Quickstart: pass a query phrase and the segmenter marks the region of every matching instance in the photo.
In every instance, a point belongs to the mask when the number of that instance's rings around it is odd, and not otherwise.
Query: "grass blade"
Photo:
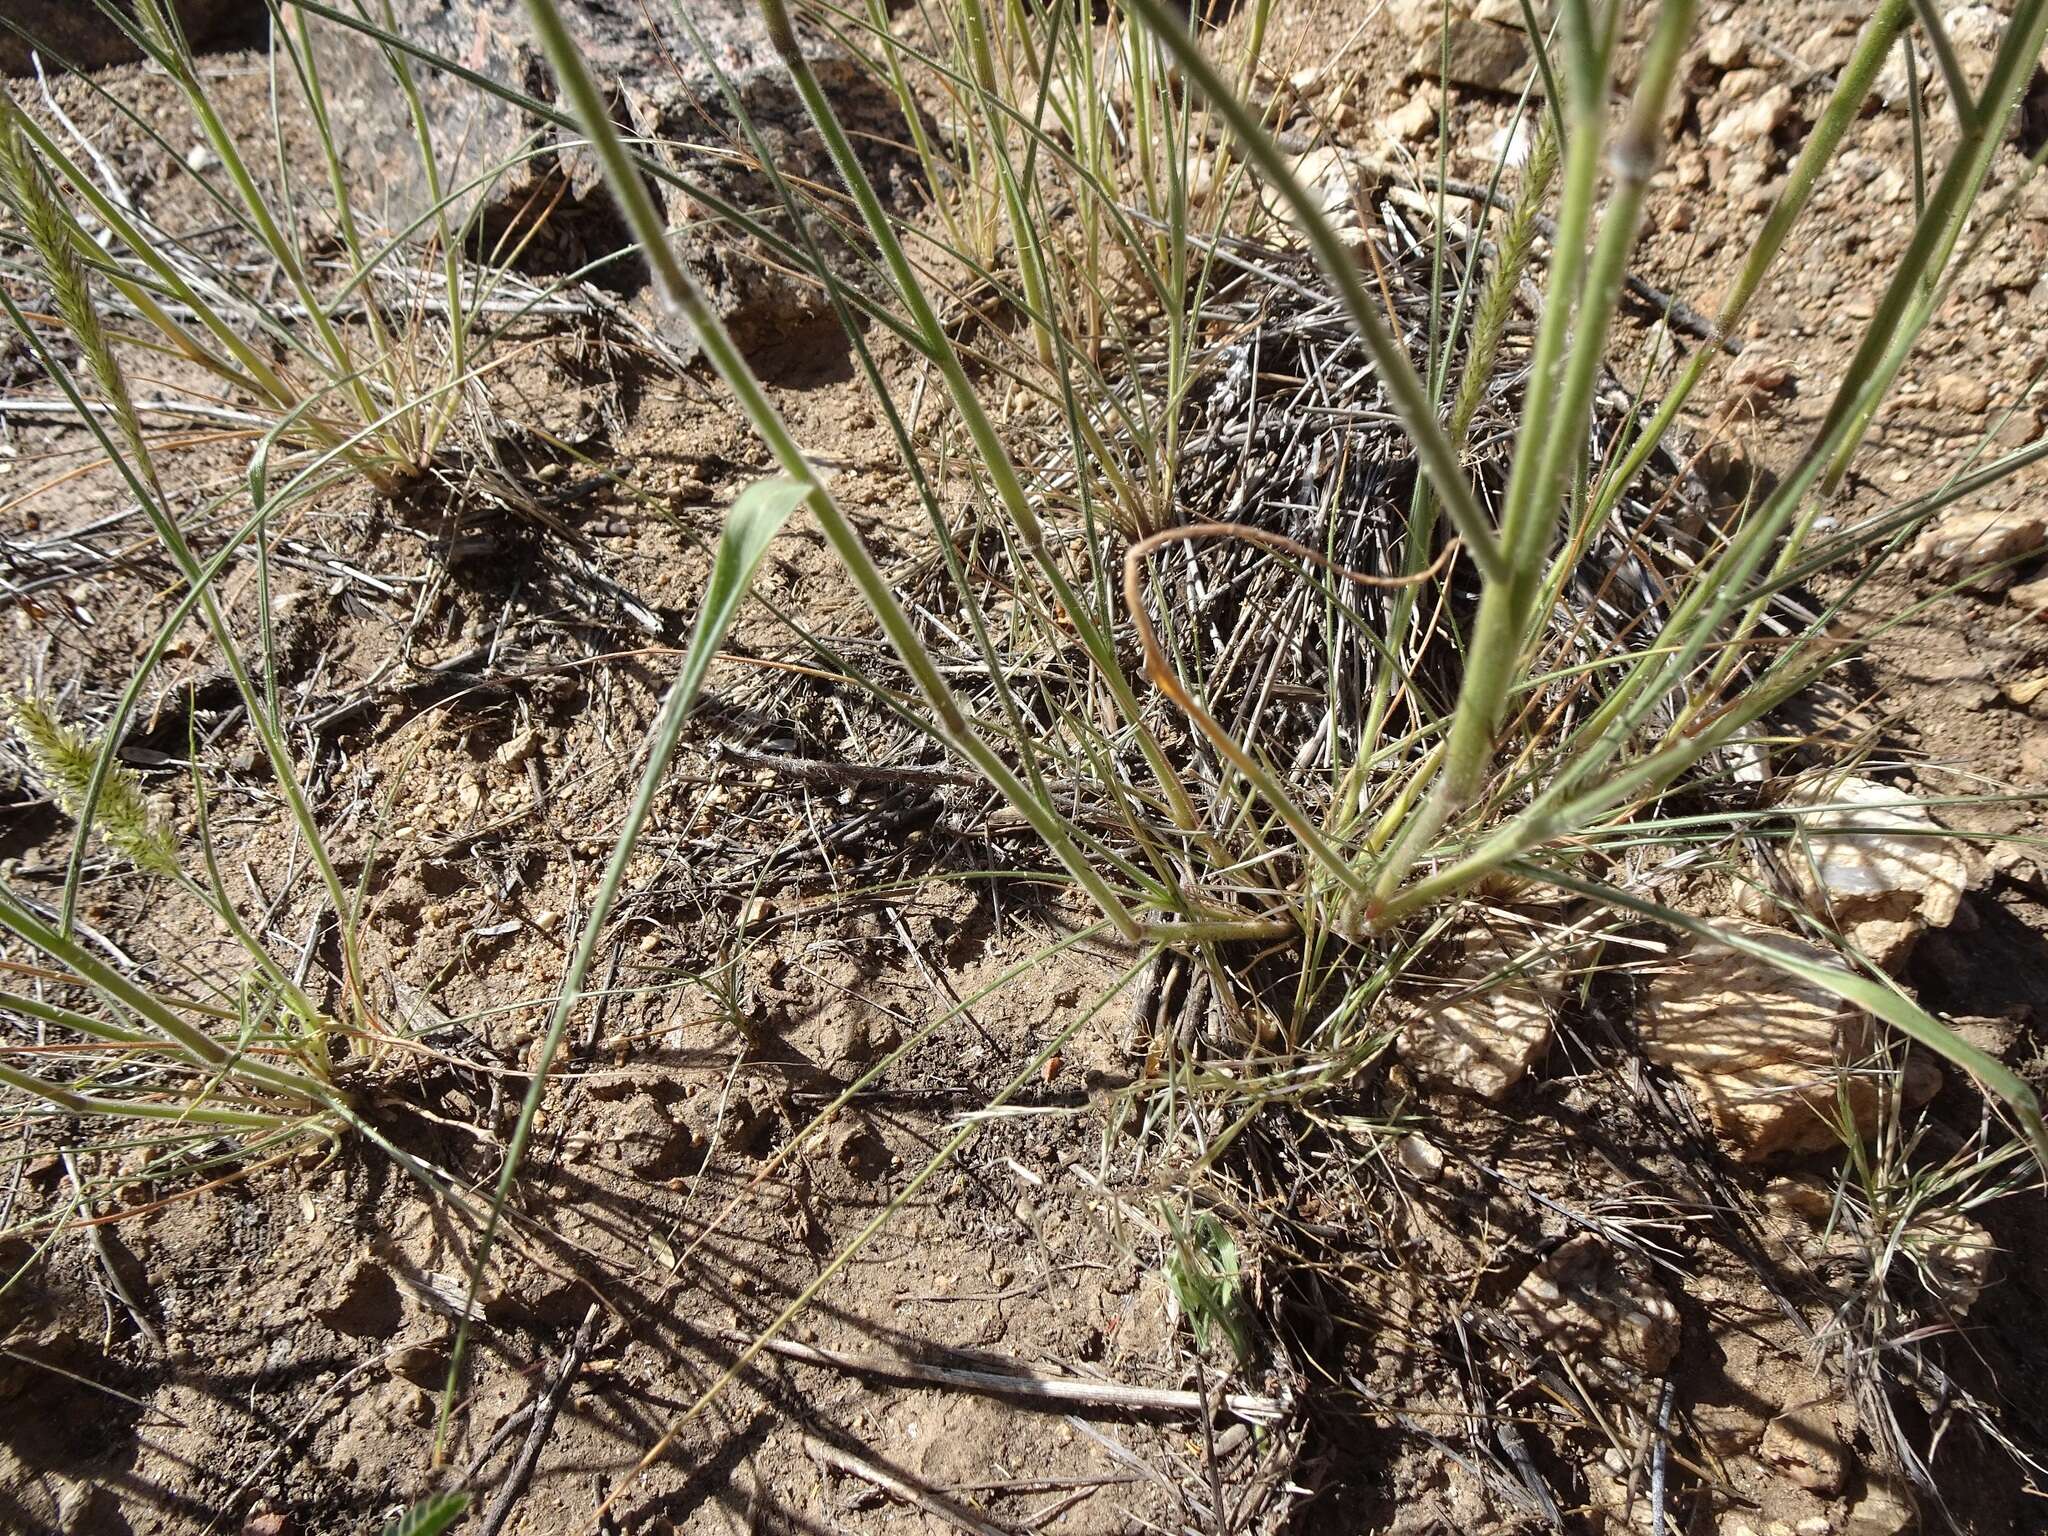
[[[380,1536],[439,1536],[453,1525],[467,1510],[471,1498],[466,1491],[453,1491],[432,1495],[416,1503],[401,1516],[384,1527]]]
[[[719,545],[706,597],[682,668],[663,705],[652,735],[650,756],[592,902],[542,1040],[468,1276],[468,1299],[451,1353],[449,1373],[440,1408],[435,1447],[436,1462],[442,1453],[481,1281],[502,1215],[518,1176],[554,1061],[583,991],[602,934],[620,890],[629,863],[680,740],[686,718],[700,691],[711,661],[777,531],[809,492],[809,487],[785,478],[751,484],[734,503]]]

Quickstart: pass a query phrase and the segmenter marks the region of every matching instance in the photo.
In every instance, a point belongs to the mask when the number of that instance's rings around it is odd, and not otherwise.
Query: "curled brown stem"
[[[1265,790],[1267,777],[1250,755],[1192,695],[1173,668],[1158,639],[1143,602],[1144,560],[1167,544],[1217,538],[1235,539],[1282,552],[1360,585],[1378,588],[1416,587],[1442,573],[1457,556],[1460,541],[1453,539],[1431,564],[1415,573],[1399,576],[1372,575],[1346,567],[1298,541],[1267,530],[1232,523],[1204,522],[1154,532],[1131,545],[1124,558],[1124,595],[1144,658],[1146,674],[1234,766]]]

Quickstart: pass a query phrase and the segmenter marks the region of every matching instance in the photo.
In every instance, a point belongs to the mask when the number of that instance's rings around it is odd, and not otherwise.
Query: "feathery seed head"
[[[12,701],[10,711],[22,746],[58,805],[76,820],[83,811],[99,752],[98,746],[58,719],[42,701],[22,697]],[[103,782],[94,813],[95,825],[107,843],[148,873],[170,878],[180,871],[171,835],[150,816],[142,790],[131,772],[115,764]]]

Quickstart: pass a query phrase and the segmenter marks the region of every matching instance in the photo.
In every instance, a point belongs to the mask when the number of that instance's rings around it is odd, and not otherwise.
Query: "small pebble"
[[[1443,1154],[1421,1135],[1412,1133],[1401,1138],[1397,1146],[1397,1156],[1403,1168],[1413,1177],[1425,1183],[1435,1183],[1442,1175],[1445,1162]]]

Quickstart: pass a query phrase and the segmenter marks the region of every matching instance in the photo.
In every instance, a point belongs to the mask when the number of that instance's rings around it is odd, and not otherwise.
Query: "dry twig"
[[[1198,1392],[1041,1374],[1022,1368],[999,1370],[934,1365],[890,1355],[833,1351],[777,1338],[766,1343],[765,1350],[798,1361],[844,1371],[1060,1405],[1139,1414],[1197,1414],[1204,1410],[1204,1398]],[[1281,1398],[1254,1394],[1223,1394],[1214,1401],[1215,1411],[1256,1424],[1272,1424],[1287,1418],[1290,1408]]]
[[[910,1504],[973,1536],[1013,1536],[1010,1532],[983,1519],[967,1508],[931,1490],[877,1466],[820,1438],[807,1435],[803,1441],[806,1452],[821,1463],[869,1482],[900,1501]]]
[[[477,1536],[499,1536],[532,1476],[568,1390],[595,1340],[600,1307],[592,1303],[563,1355],[554,1377],[537,1399],[526,1439],[485,1514]]]

